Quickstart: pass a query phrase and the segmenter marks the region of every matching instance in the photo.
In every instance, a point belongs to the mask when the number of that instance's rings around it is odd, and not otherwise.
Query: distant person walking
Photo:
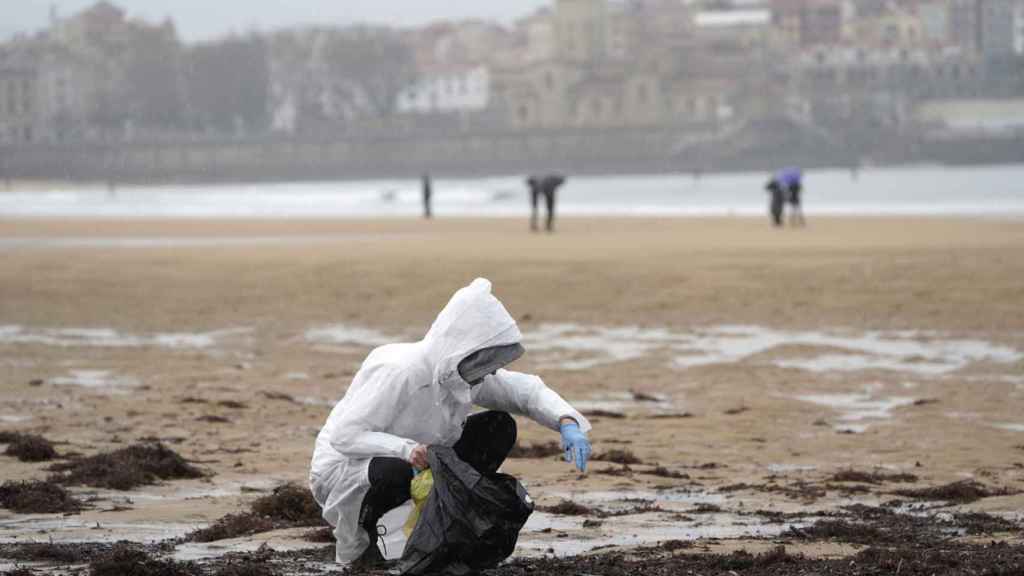
[[[785,194],[781,185],[777,179],[773,177],[765,187],[770,196],[769,207],[770,216],[774,227],[782,227],[783,223],[783,212],[785,201]]]
[[[531,230],[535,232],[539,230],[538,225],[539,200],[542,195],[544,198],[547,212],[546,229],[549,233],[554,232],[554,226],[556,199],[557,190],[567,181],[564,176],[552,174],[544,177],[534,176],[529,177],[527,182],[530,192],[532,212],[531,217]]]
[[[432,180],[429,173],[424,173],[422,177],[422,188],[424,211],[424,218],[428,220],[432,218]]]
[[[781,171],[777,177],[780,184],[786,195],[786,202],[789,206],[790,216],[789,220],[791,226],[805,226],[806,224],[802,209],[802,171],[798,168],[788,168]]]

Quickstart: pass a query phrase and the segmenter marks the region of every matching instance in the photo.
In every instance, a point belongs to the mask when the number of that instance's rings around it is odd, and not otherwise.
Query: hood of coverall
[[[443,388],[468,401],[471,384],[459,372],[459,364],[475,353],[486,349],[488,353],[477,355],[469,363],[467,376],[475,380],[486,375],[516,359],[522,352],[521,347],[515,346],[520,343],[522,336],[515,322],[498,299],[491,292],[491,282],[479,277],[469,285],[457,291],[435,320],[423,341],[430,359],[434,365],[434,379]]]

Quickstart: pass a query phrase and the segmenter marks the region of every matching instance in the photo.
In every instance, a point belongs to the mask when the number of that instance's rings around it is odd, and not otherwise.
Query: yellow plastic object
[[[432,472],[429,469],[415,476],[411,482],[410,491],[413,504],[413,508],[403,528],[407,537],[410,536],[418,521],[423,507],[427,500],[434,484]]]

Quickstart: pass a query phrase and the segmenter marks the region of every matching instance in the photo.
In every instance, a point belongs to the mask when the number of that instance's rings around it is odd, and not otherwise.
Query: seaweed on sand
[[[17,561],[26,562],[56,563],[65,564],[86,563],[110,550],[110,545],[91,543],[74,543],[24,542],[22,543],[11,543],[0,546],[0,558]]]
[[[891,474],[887,474],[879,472],[866,472],[854,470],[843,470],[833,475],[829,480],[835,482],[850,482],[874,484],[880,484],[889,482],[900,483],[912,483],[918,481],[918,477],[912,474],[903,473]]]
[[[209,527],[194,531],[187,536],[187,540],[202,543],[212,542],[256,534],[274,530],[277,526],[273,520],[252,513],[228,514],[221,518]]]
[[[591,457],[591,461],[611,462],[625,465],[634,464],[642,464],[642,461],[629,450],[623,449],[613,449],[606,452],[597,454]]]
[[[568,500],[562,500],[557,505],[535,508],[539,511],[556,515],[573,516],[592,516],[598,518],[608,518],[664,511],[652,501],[646,500],[639,501],[635,506],[619,510],[606,510],[595,507],[591,507]]]
[[[528,445],[515,445],[507,457],[511,458],[546,458],[561,455],[563,451],[559,443],[554,441],[545,443]]]
[[[655,468],[650,471],[641,471],[640,474],[651,475],[665,478],[678,479],[691,479],[688,474],[670,470],[658,464]]]
[[[317,527],[325,525],[319,505],[315,501],[308,489],[294,484],[286,484],[274,489],[273,493],[254,501],[249,512],[226,515],[207,528],[197,530],[187,536],[187,540],[197,542],[211,542],[287,528],[304,527]]]
[[[138,547],[125,543],[118,543],[107,553],[92,560],[89,565],[91,576],[200,576],[202,572],[197,564],[190,562],[181,562],[157,559]]]
[[[16,432],[0,432],[0,444],[8,444],[5,454],[14,457],[23,462],[35,462],[48,461],[57,457],[57,453],[50,441],[41,436]]]
[[[994,496],[1003,496],[1015,494],[1006,488],[998,489],[990,489],[984,485],[972,480],[964,480],[936,487],[898,490],[893,493],[897,495],[915,499],[967,503]]]
[[[290,522],[297,526],[318,526],[323,522],[320,508],[314,499],[309,489],[295,484],[285,484],[274,489],[272,493],[257,500],[253,503],[251,509],[253,513],[276,520]]]
[[[22,514],[33,513],[72,513],[80,511],[83,507],[82,503],[71,495],[62,487],[51,482],[41,481],[28,481],[24,482],[7,482],[0,486],[0,508],[6,508],[14,512]]]
[[[101,453],[93,456],[55,465],[52,469],[56,474],[50,480],[67,485],[81,485],[118,490],[129,490],[139,486],[154,484],[160,480],[200,478],[204,476],[203,472],[188,463],[178,454],[161,443],[145,443],[132,445],[109,453]]]

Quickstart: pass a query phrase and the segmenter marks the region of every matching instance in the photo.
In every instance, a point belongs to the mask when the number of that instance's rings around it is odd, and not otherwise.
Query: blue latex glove
[[[564,456],[567,462],[574,463],[580,472],[586,472],[586,468],[591,452],[591,445],[585,434],[581,431],[579,425],[574,422],[562,424],[560,427],[561,437],[561,444],[565,453]]]

